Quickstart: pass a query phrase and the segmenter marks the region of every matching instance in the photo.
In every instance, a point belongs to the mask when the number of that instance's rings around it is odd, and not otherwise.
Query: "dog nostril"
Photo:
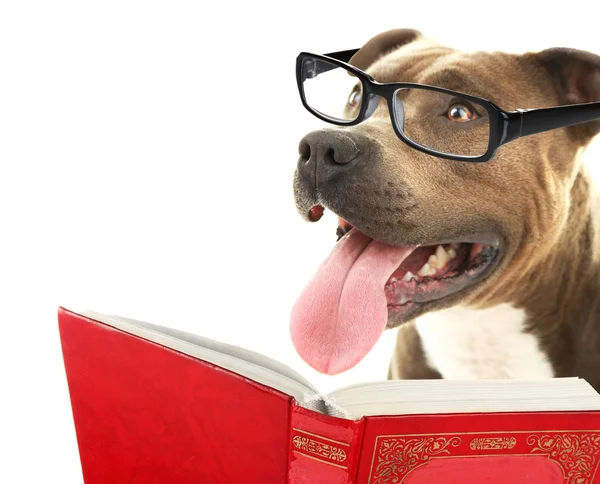
[[[303,166],[307,166],[312,163],[316,165],[326,165],[330,166],[341,165],[346,165],[352,162],[360,152],[354,141],[348,135],[334,131],[328,130],[320,130],[309,134],[300,141],[298,146],[299,158],[298,163]]]
[[[335,159],[334,153],[334,149],[332,148],[328,148],[324,154],[324,161],[327,163],[331,164],[335,164],[337,163]]]
[[[310,160],[311,150],[310,145],[306,140],[302,140],[299,145],[299,149],[300,161],[306,163]]]

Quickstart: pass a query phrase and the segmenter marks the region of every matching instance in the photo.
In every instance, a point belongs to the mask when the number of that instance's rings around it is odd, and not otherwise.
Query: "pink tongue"
[[[355,366],[375,344],[383,332],[387,322],[387,303],[383,287],[391,275],[415,247],[395,247],[372,239],[353,229],[335,245],[331,254],[322,264],[292,309],[290,330],[293,343],[300,356],[315,369],[325,374],[337,374]]]

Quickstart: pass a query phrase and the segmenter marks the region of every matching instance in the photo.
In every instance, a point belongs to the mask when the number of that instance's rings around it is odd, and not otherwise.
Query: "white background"
[[[294,60],[299,51],[327,52],[358,47],[373,35],[391,28],[413,26],[456,48],[520,51],[565,45],[600,52],[595,2],[408,2],[265,2],[47,1],[7,1],[0,3],[0,324],[0,403],[1,483],[82,483],[55,316],[59,305],[119,314],[180,328],[255,349],[291,365],[326,390],[352,382],[384,378],[394,337],[390,332],[360,366],[338,378],[318,375],[297,358],[288,336],[288,312],[298,294],[335,241],[335,222],[331,216],[312,226],[295,214],[290,184],[301,136],[323,124],[302,109],[295,87]],[[592,165],[597,158],[598,149],[587,153]]]

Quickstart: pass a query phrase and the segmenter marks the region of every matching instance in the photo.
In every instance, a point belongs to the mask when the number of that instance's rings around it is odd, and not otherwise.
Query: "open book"
[[[118,329],[221,367],[292,396],[299,405],[330,415],[354,419],[369,415],[387,415],[474,412],[496,412],[574,410],[600,410],[600,396],[585,380],[577,378],[563,378],[534,381],[524,380],[492,380],[470,381],[434,380],[395,380],[364,383],[342,388],[324,395],[296,371],[281,363],[256,352],[178,330],[119,316],[110,316],[87,310],[82,314]]]
[[[79,314],[60,308],[59,317],[62,345],[82,463],[86,483],[127,482],[163,483],[212,482],[271,482],[376,483],[399,482],[410,474],[415,482],[434,482],[442,464],[445,482],[582,482],[593,483],[600,460],[600,396],[583,379],[567,378],[532,381],[450,381],[444,380],[371,382],[346,387],[324,395],[294,370],[261,354],[185,332],[127,318],[86,311]],[[580,459],[586,466],[574,468],[566,459]],[[526,468],[529,480],[520,480]],[[576,444],[577,455],[569,455]]]

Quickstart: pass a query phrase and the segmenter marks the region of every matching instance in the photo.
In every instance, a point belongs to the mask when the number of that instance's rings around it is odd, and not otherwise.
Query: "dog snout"
[[[356,141],[352,139],[349,135],[339,130],[324,129],[309,133],[301,140],[299,145],[300,163],[310,164],[314,164],[318,167],[334,167],[338,165],[347,165],[353,162],[357,157],[360,151]]]

